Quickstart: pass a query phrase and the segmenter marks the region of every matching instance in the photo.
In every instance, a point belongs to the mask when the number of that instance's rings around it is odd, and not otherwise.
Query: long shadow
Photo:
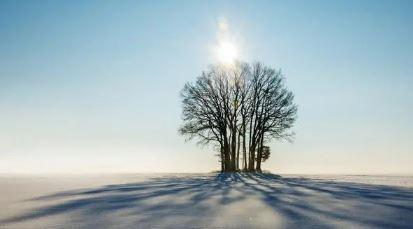
[[[172,176],[153,178],[143,182],[105,186],[92,189],[67,191],[39,197],[29,200],[42,203],[55,202],[40,208],[32,209],[20,215],[1,220],[0,226],[51,216],[79,212],[90,217],[126,211],[137,217],[136,223],[148,223],[165,219],[171,215],[176,216],[182,215],[186,217],[186,224],[196,224],[204,217],[210,219],[223,214],[216,211],[216,206],[227,206],[251,198],[256,198],[275,213],[281,215],[285,220],[285,227],[295,228],[300,227],[329,228],[347,225],[378,228],[413,228],[413,189],[386,186],[316,180],[303,178],[284,178],[275,174],[244,173],[217,173],[208,175],[178,176]]]
[[[361,226],[379,228],[412,228],[413,218],[413,190],[404,188],[400,188],[378,185],[373,185],[345,182],[319,181],[303,178],[283,178],[278,180],[284,184],[282,187],[274,188],[275,182],[263,182],[274,176],[270,174],[243,174],[246,183],[249,178],[260,184],[256,185],[247,184],[252,189],[256,190],[261,193],[263,201],[272,206],[278,205],[275,209],[282,212],[289,218],[295,219],[294,227],[300,227],[302,222],[308,223],[312,221],[308,216],[321,216],[325,218],[356,223]],[[287,196],[291,198],[290,204],[280,199]],[[321,203],[314,203],[314,197],[320,200],[327,200]],[[382,214],[381,211],[386,211],[386,214]],[[349,208],[348,203],[351,204]]]

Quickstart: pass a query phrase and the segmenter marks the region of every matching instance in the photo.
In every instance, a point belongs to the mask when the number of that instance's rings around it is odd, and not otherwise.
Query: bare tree
[[[222,171],[235,171],[240,170],[240,154],[242,146],[242,160],[243,170],[254,171],[261,171],[261,163],[269,157],[269,151],[263,145],[271,140],[291,137],[289,130],[295,121],[297,108],[293,101],[293,94],[284,87],[282,74],[259,63],[252,65],[238,62],[232,66],[213,65],[199,76],[194,84],[187,83],[181,92],[183,108],[183,124],[179,130],[182,135],[186,136],[188,141],[196,137],[201,144],[212,144],[218,148]]]

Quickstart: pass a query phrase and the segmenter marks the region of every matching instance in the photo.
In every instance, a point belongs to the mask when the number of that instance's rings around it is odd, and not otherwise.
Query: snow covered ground
[[[210,173],[208,174],[157,174],[88,176],[16,177],[4,176],[0,178],[0,228],[413,228],[413,178],[405,176],[320,176],[256,174],[226,174]]]

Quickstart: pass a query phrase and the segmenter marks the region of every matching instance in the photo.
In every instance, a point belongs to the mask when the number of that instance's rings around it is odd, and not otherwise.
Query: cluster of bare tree
[[[273,139],[289,138],[293,135],[289,130],[292,126],[296,118],[297,107],[293,102],[293,94],[284,86],[282,73],[260,63],[251,64],[238,62],[231,66],[219,65],[213,65],[199,76],[195,83],[187,83],[181,92],[183,108],[183,124],[178,131],[189,139],[198,138],[200,144],[207,144],[211,143],[218,149],[222,171],[261,171],[261,163],[270,157],[270,149],[266,144]]]

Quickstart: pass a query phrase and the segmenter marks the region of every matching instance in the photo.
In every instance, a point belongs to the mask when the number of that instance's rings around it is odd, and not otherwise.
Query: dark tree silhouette
[[[189,140],[197,138],[201,144],[213,144],[219,151],[222,171],[235,171],[240,170],[240,153],[242,150],[242,163],[244,171],[261,171],[261,163],[269,157],[269,148],[263,145],[273,139],[291,139],[292,135],[290,130],[296,118],[297,107],[293,102],[293,94],[285,88],[281,72],[257,63],[252,65],[245,63],[238,62],[231,66],[213,65],[199,76],[195,83],[187,83],[181,92],[183,108],[183,124],[178,131]]]
[[[262,151],[262,159],[261,157],[262,162],[264,162],[269,159],[271,152],[271,151],[269,146],[263,146]],[[255,159],[258,160],[258,158]]]
[[[264,146],[263,151],[262,158],[262,162],[264,162],[269,159],[271,153],[270,148],[269,146]]]

